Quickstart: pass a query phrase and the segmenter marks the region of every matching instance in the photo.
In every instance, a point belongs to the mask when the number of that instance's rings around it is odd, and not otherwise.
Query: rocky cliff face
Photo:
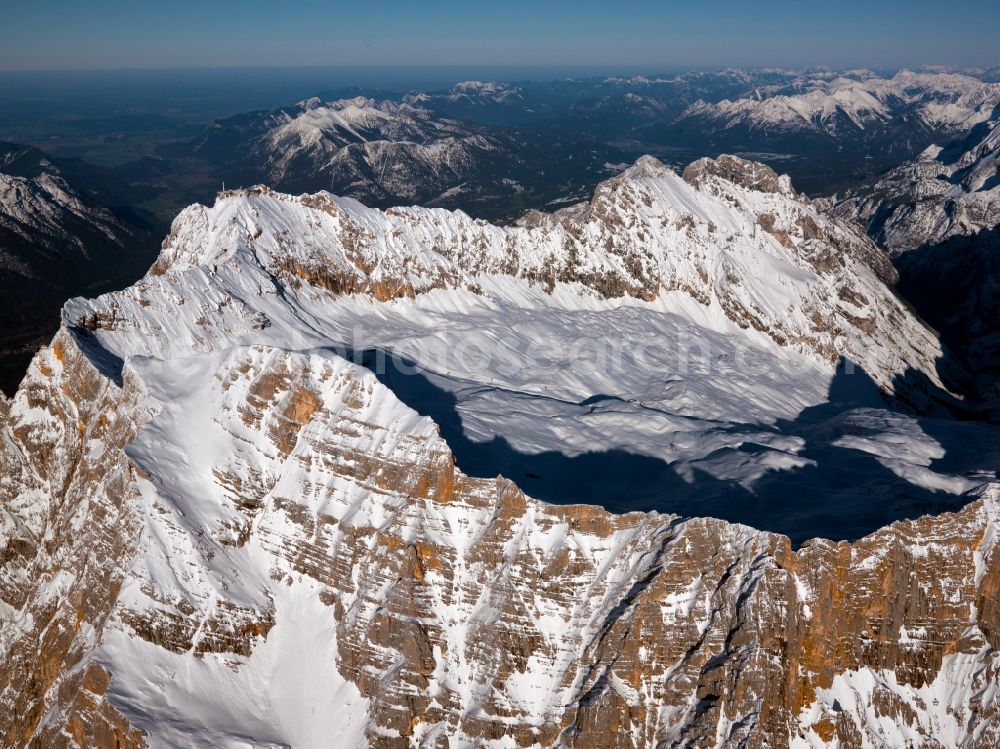
[[[902,165],[865,187],[837,202],[833,208],[836,214],[864,225],[873,238],[894,254],[929,245],[936,245],[954,237],[973,235],[980,231],[991,229],[1000,221],[1000,124],[990,121],[977,128],[964,140],[945,148],[932,145],[917,159]]]
[[[0,617],[0,658],[4,664],[0,684],[6,715],[0,733],[3,746],[145,746],[145,741],[104,698],[110,676],[92,658],[118,597],[127,560],[132,556],[141,526],[134,469],[122,449],[133,439],[144,421],[141,406],[93,366],[72,334],[64,331],[35,358],[29,374],[13,399],[3,403],[4,427],[2,502],[0,506],[0,534],[3,538]]]
[[[966,368],[976,375],[966,388],[985,414],[995,420],[1000,416],[1000,391],[997,384],[1000,371],[1000,307],[997,302],[1000,285],[1000,122],[993,120],[976,127],[967,138],[943,148],[933,145],[914,161],[906,163],[831,205],[834,215],[857,222],[893,257],[900,276],[899,287],[922,317],[940,330],[942,339],[966,361]]]
[[[239,349],[198,362],[146,362],[127,370],[120,387],[99,373],[65,336],[36,360],[28,389],[11,403],[12,468],[37,474],[31,503],[7,501],[4,641],[6,746],[238,745],[248,737],[264,746],[874,746],[991,745],[996,742],[997,489],[957,514],[898,524],[853,544],[818,541],[794,553],[785,538],[718,521],[635,514],[618,516],[587,506],[553,507],[531,500],[507,480],[470,479],[457,472],[432,423],[404,409],[369,373],[329,354],[295,354],[263,348]],[[83,408],[70,435],[58,428],[67,412]],[[138,400],[152,413],[135,439],[137,428]],[[41,458],[58,434],[56,454]],[[119,413],[117,429],[101,423]]]
[[[0,695],[4,746],[649,747],[993,746],[997,741],[998,486],[984,473],[961,512],[897,523],[853,543],[816,540],[794,551],[787,537],[720,520],[539,503],[506,478],[473,478],[460,470],[436,423],[407,407],[374,374],[335,351],[337,320],[364,309],[380,316],[403,304],[414,325],[421,311],[407,295],[460,307],[468,296],[485,296],[495,311],[537,293],[579,316],[612,298],[698,319],[780,351],[828,367],[828,353],[808,339],[830,334],[795,305],[824,300],[845,270],[874,322],[870,332],[828,305],[817,313],[884,347],[902,329],[912,346],[870,363],[889,389],[898,369],[926,366],[914,341],[934,339],[897,304],[865,261],[867,240],[820,216],[781,179],[757,165],[722,160],[694,164],[681,179],[649,160],[600,189],[591,204],[504,230],[446,212],[411,209],[382,213],[324,195],[297,199],[258,190],[226,196],[212,209],[192,208],[176,224],[153,274],[129,290],[67,305],[63,330],[35,359],[23,386],[2,408]],[[772,312],[763,331],[748,324],[728,298]]]

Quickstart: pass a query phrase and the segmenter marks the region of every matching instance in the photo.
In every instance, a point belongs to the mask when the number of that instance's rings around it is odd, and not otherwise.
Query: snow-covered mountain
[[[446,89],[399,92],[346,90],[279,109],[245,113],[215,122],[194,140],[165,150],[167,155],[207,163],[212,182],[238,186],[262,183],[290,194],[326,190],[380,207],[414,203],[462,210],[493,221],[510,221],[529,208],[550,210],[584,200],[615,166],[634,162],[639,155],[656,153],[678,168],[701,156],[734,153],[765,162],[794,176],[799,187],[812,195],[828,195],[909,160],[933,142],[947,142],[985,119],[1000,100],[1000,85],[956,72],[902,72],[886,79],[868,70],[735,70],[546,81],[466,81]],[[177,191],[192,190],[175,178]]]
[[[612,149],[590,142],[577,142],[573,131],[524,133],[515,127],[493,125],[491,112],[521,112],[514,90],[502,85],[471,82],[439,96],[413,94],[398,101],[358,97],[325,103],[316,98],[277,111],[248,113],[214,123],[188,149],[195,157],[210,159],[222,181],[244,185],[260,183],[291,193],[327,190],[381,207],[408,204],[461,208],[489,218],[511,220],[529,207],[574,203],[610,171],[603,165],[616,159]]]
[[[328,194],[294,197],[259,188],[232,191],[179,215],[150,274],[129,289],[67,304],[60,333],[37,357],[16,396],[0,405],[0,663],[0,734],[5,745],[125,747],[464,747],[833,746],[991,745],[997,737],[998,513],[994,428],[885,409],[877,393],[923,406],[939,381],[937,340],[879,278],[892,273],[865,234],[823,214],[766,166],[728,157],[694,163],[681,176],[648,158],[600,186],[590,203],[502,228],[439,208],[374,209]],[[614,514],[600,507],[534,500],[518,486],[552,489],[541,472],[611,491],[601,503],[624,511],[649,464],[664,491],[658,512]],[[855,542],[814,540],[793,551],[787,536],[722,520],[747,509],[773,480],[787,482],[780,508],[757,504],[758,527],[783,519]],[[511,455],[523,470],[498,479],[473,460],[477,450]],[[720,485],[731,487],[729,507],[710,503]],[[834,494],[838,475],[852,472],[850,493]],[[872,377],[836,368],[849,358]],[[860,537],[892,517],[915,517]],[[859,400],[864,383],[872,384],[876,400]],[[943,505],[958,513],[916,518]]]
[[[986,121],[961,142],[945,147],[931,146],[916,159],[904,164],[837,201],[833,209],[838,215],[860,222],[873,237],[894,255],[926,245],[936,245],[952,237],[972,235],[1000,224],[1000,120]]]
[[[281,189],[306,190],[329,189],[383,206],[399,202],[426,202],[492,172],[502,160],[516,159],[507,141],[483,127],[434,114],[429,110],[389,100],[378,101],[363,97],[326,102],[314,97],[293,107],[267,112],[255,112],[214,123],[194,145],[196,152],[236,166],[235,172],[249,182],[262,181]]]
[[[912,162],[906,163],[830,204],[832,213],[858,223],[892,256],[900,274],[899,287],[920,314],[940,331],[943,339],[967,360],[967,366],[976,376],[968,387],[994,419],[1000,416],[1000,253],[1000,121],[990,120],[975,128],[966,139],[945,147],[932,146]]]
[[[6,302],[0,316],[0,385],[10,392],[16,387],[33,352],[50,338],[58,325],[58,311],[67,298],[83,293],[96,293],[125,285],[142,275],[154,258],[157,243],[149,223],[121,205],[102,172],[76,161],[53,159],[34,148],[0,143],[0,286]]]
[[[412,93],[404,97],[404,102],[415,105],[421,105],[439,100],[443,100],[452,103],[463,103],[478,107],[488,106],[492,104],[515,104],[524,100],[521,88],[517,85],[503,82],[487,81],[465,81],[457,84],[446,92],[420,92]]]
[[[216,264],[239,252],[247,236],[256,263],[290,284],[302,279],[341,293],[364,292],[384,301],[442,288],[474,291],[494,277],[513,277],[551,291],[557,283],[572,284],[600,299],[627,297],[651,302],[672,293],[705,306],[725,322],[831,363],[847,356],[865,369],[889,393],[893,378],[912,368],[934,381],[934,336],[910,316],[879,279],[892,273],[891,267],[861,231],[826,218],[769,167],[731,157],[695,162],[680,176],[650,157],[599,186],[591,202],[552,214],[530,213],[515,227],[497,227],[455,212],[417,208],[374,211],[352,201],[320,194],[293,200],[262,187],[237,192],[211,210],[196,205],[179,216],[152,272],[159,273]],[[884,330],[876,347],[870,339],[882,326],[893,326],[893,335]],[[123,314],[97,309],[80,315]],[[124,317],[139,319],[131,310]]]
[[[725,128],[742,128],[781,132],[813,132],[836,136],[870,130],[885,132],[917,127],[943,134],[962,133],[987,120],[1000,101],[1000,84],[988,83],[967,75],[940,73],[915,73],[903,70],[889,79],[874,77],[864,71],[831,79],[810,77],[785,85],[757,89],[753,96],[717,102],[696,102],[681,115],[682,119],[706,122]]]

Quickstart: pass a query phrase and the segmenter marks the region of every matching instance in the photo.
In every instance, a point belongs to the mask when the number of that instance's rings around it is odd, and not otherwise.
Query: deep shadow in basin
[[[830,384],[827,403],[803,410],[796,418],[769,426],[750,424],[722,427],[737,437],[733,447],[707,458],[748,458],[770,449],[751,440],[768,430],[778,435],[799,437],[805,445],[798,453],[805,465],[764,474],[749,488],[696,469],[682,477],[672,464],[658,458],[617,449],[568,456],[556,451],[529,454],[515,449],[502,435],[484,443],[470,440],[463,430],[456,395],[433,384],[413,362],[383,352],[365,351],[354,358],[366,366],[408,406],[436,421],[462,472],[477,477],[505,476],[515,481],[528,495],[555,504],[584,503],[600,505],[613,512],[656,511],[684,516],[710,516],[788,535],[796,546],[811,537],[854,540],[896,520],[958,509],[970,499],[966,496],[931,490],[902,479],[869,453],[843,444],[842,438],[857,427],[849,422],[850,413],[862,408],[886,408],[877,385],[861,369],[841,366]],[[594,395],[577,405],[593,404],[615,396]],[[737,439],[745,431],[747,441]]]

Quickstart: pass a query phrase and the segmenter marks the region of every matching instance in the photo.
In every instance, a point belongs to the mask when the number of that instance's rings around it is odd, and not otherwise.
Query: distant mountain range
[[[0,395],[0,745],[7,747],[355,749],[536,749],[978,747],[1000,746],[1000,130],[996,71],[730,71],[540,83],[468,81],[442,91],[346,92],[223,119],[112,170],[18,146],[0,145],[0,284],[10,397]],[[173,205],[197,195],[162,232],[143,207]]]
[[[667,77],[638,77],[544,82],[463,82],[447,90],[323,100],[314,98],[290,107],[244,114],[216,122],[191,143],[167,152],[211,163],[218,180],[245,185],[261,182],[292,193],[325,189],[381,206],[414,203],[459,208],[490,219],[511,219],[526,208],[565,205],[580,199],[618,166],[649,152],[678,167],[700,156],[735,153],[762,160],[790,173],[811,195],[844,189],[918,154],[931,143],[948,141],[986,120],[1000,101],[1000,84],[957,73],[903,71],[888,79],[866,70],[841,71],[729,70]]]
[[[836,77],[800,78],[788,83],[755,88],[750,96],[716,102],[698,101],[683,112],[680,119],[705,122],[724,129],[740,128],[771,134],[794,132],[816,132],[835,138],[857,137],[878,138],[911,130],[915,133],[961,133],[986,120],[1000,101],[1000,85],[957,74],[917,74],[904,70],[888,80],[867,71],[852,71]]]
[[[975,379],[964,387],[994,417],[1000,416],[1000,109],[994,111],[995,118],[979,124],[965,138],[944,146],[929,146],[917,159],[908,162],[832,201],[832,213],[856,222],[887,250],[900,274],[899,289],[922,316],[939,330],[944,341],[962,355]]]
[[[0,311],[0,387],[12,393],[36,349],[49,339],[58,326],[60,308],[68,298],[82,294],[92,295],[115,289],[141,276],[156,254],[161,226],[149,215],[133,209],[128,185],[111,172],[73,159],[52,158],[35,148],[0,142],[0,285],[5,303]]]
[[[378,204],[428,201],[496,169],[499,161],[515,157],[512,144],[485,128],[440,116],[408,104],[358,97],[326,103],[314,97],[293,107],[262,113],[252,113],[216,123],[194,144],[194,152],[223,164],[245,184],[265,183],[279,188],[294,185],[296,190],[325,189],[354,196]]]
[[[422,106],[418,96],[405,97],[404,102],[358,97],[325,102],[315,97],[288,108],[244,114],[215,123],[187,148],[185,155],[213,163],[221,181],[239,185],[263,183],[291,192],[326,190],[382,207],[405,204],[459,207],[482,216],[512,218],[528,208],[578,199],[579,190],[609,173],[605,165],[617,153],[595,140],[568,132],[554,140],[541,133],[455,118]],[[469,84],[456,90],[480,96],[499,96],[493,87],[474,88]]]
[[[995,70],[963,71],[925,70],[884,75],[869,70],[729,70],[712,72],[549,81],[467,81],[444,90],[400,93],[355,91],[350,97],[312,98],[291,106],[237,115],[211,124],[197,138],[161,145],[155,155],[131,159],[111,170],[8,145],[0,171],[6,174],[5,284],[27,299],[11,317],[4,349],[20,363],[3,382],[9,389],[30,350],[51,331],[55,310],[68,295],[117,286],[143,270],[165,222],[179,207],[194,201],[209,202],[224,182],[231,187],[264,184],[289,193],[328,191],[383,208],[414,204],[464,210],[474,216],[509,223],[531,209],[553,210],[580,202],[601,182],[648,152],[678,169],[698,157],[734,153],[771,164],[811,195],[842,194],[888,169],[902,168],[868,196],[862,214],[878,204],[884,235],[895,222],[919,233],[921,217],[898,219],[886,215],[887,199],[877,198],[898,182],[907,193],[910,182],[943,162],[929,152],[909,166],[900,166],[932,146],[983,132],[1000,98]],[[954,226],[990,224],[992,191],[976,188],[960,201],[942,196]],[[84,259],[80,243],[62,241],[60,231],[76,236],[90,254],[115,259],[109,266],[96,259],[78,272],[72,258]],[[970,184],[971,175],[949,177]],[[870,224],[871,214],[855,218]],[[58,267],[45,268],[58,256]]]

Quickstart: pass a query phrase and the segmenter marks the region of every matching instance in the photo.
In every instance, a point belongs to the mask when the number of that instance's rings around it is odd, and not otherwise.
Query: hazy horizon
[[[208,5],[187,0],[155,5],[103,0],[84,5],[61,0],[44,0],[7,8],[0,34],[0,71],[356,66],[609,66],[647,68],[866,66],[898,68],[925,65],[989,67],[997,64],[995,30],[1000,27],[1000,3],[966,0],[945,14],[937,2],[891,0],[878,4],[847,0],[836,5],[780,0],[764,6],[726,0],[709,5],[622,0],[618,3],[511,0],[505,4],[443,0],[419,4],[388,0],[378,6],[308,0],[280,7],[257,0],[220,0]]]
[[[955,71],[968,70],[989,70],[1000,67],[1000,53],[994,61],[987,61],[981,64],[964,64],[915,61],[911,64],[893,65],[859,63],[836,65],[821,63],[797,65],[791,64],[690,64],[636,64],[620,63],[596,64],[588,63],[490,64],[486,63],[422,64],[345,64],[201,65],[140,66],[130,67],[29,68],[0,68],[0,76],[13,77],[20,75],[164,73],[191,73],[201,71],[221,72],[342,71],[358,72],[373,71],[438,71],[442,72],[473,71],[503,72],[517,71],[514,75],[504,78],[505,81],[530,80],[545,81],[556,80],[564,74],[584,74],[594,77],[621,75],[679,75],[692,72],[719,72],[731,70],[839,71],[866,70],[880,74],[891,75],[903,70]],[[412,73],[398,78],[411,78]],[[534,72],[546,74],[535,77]]]

